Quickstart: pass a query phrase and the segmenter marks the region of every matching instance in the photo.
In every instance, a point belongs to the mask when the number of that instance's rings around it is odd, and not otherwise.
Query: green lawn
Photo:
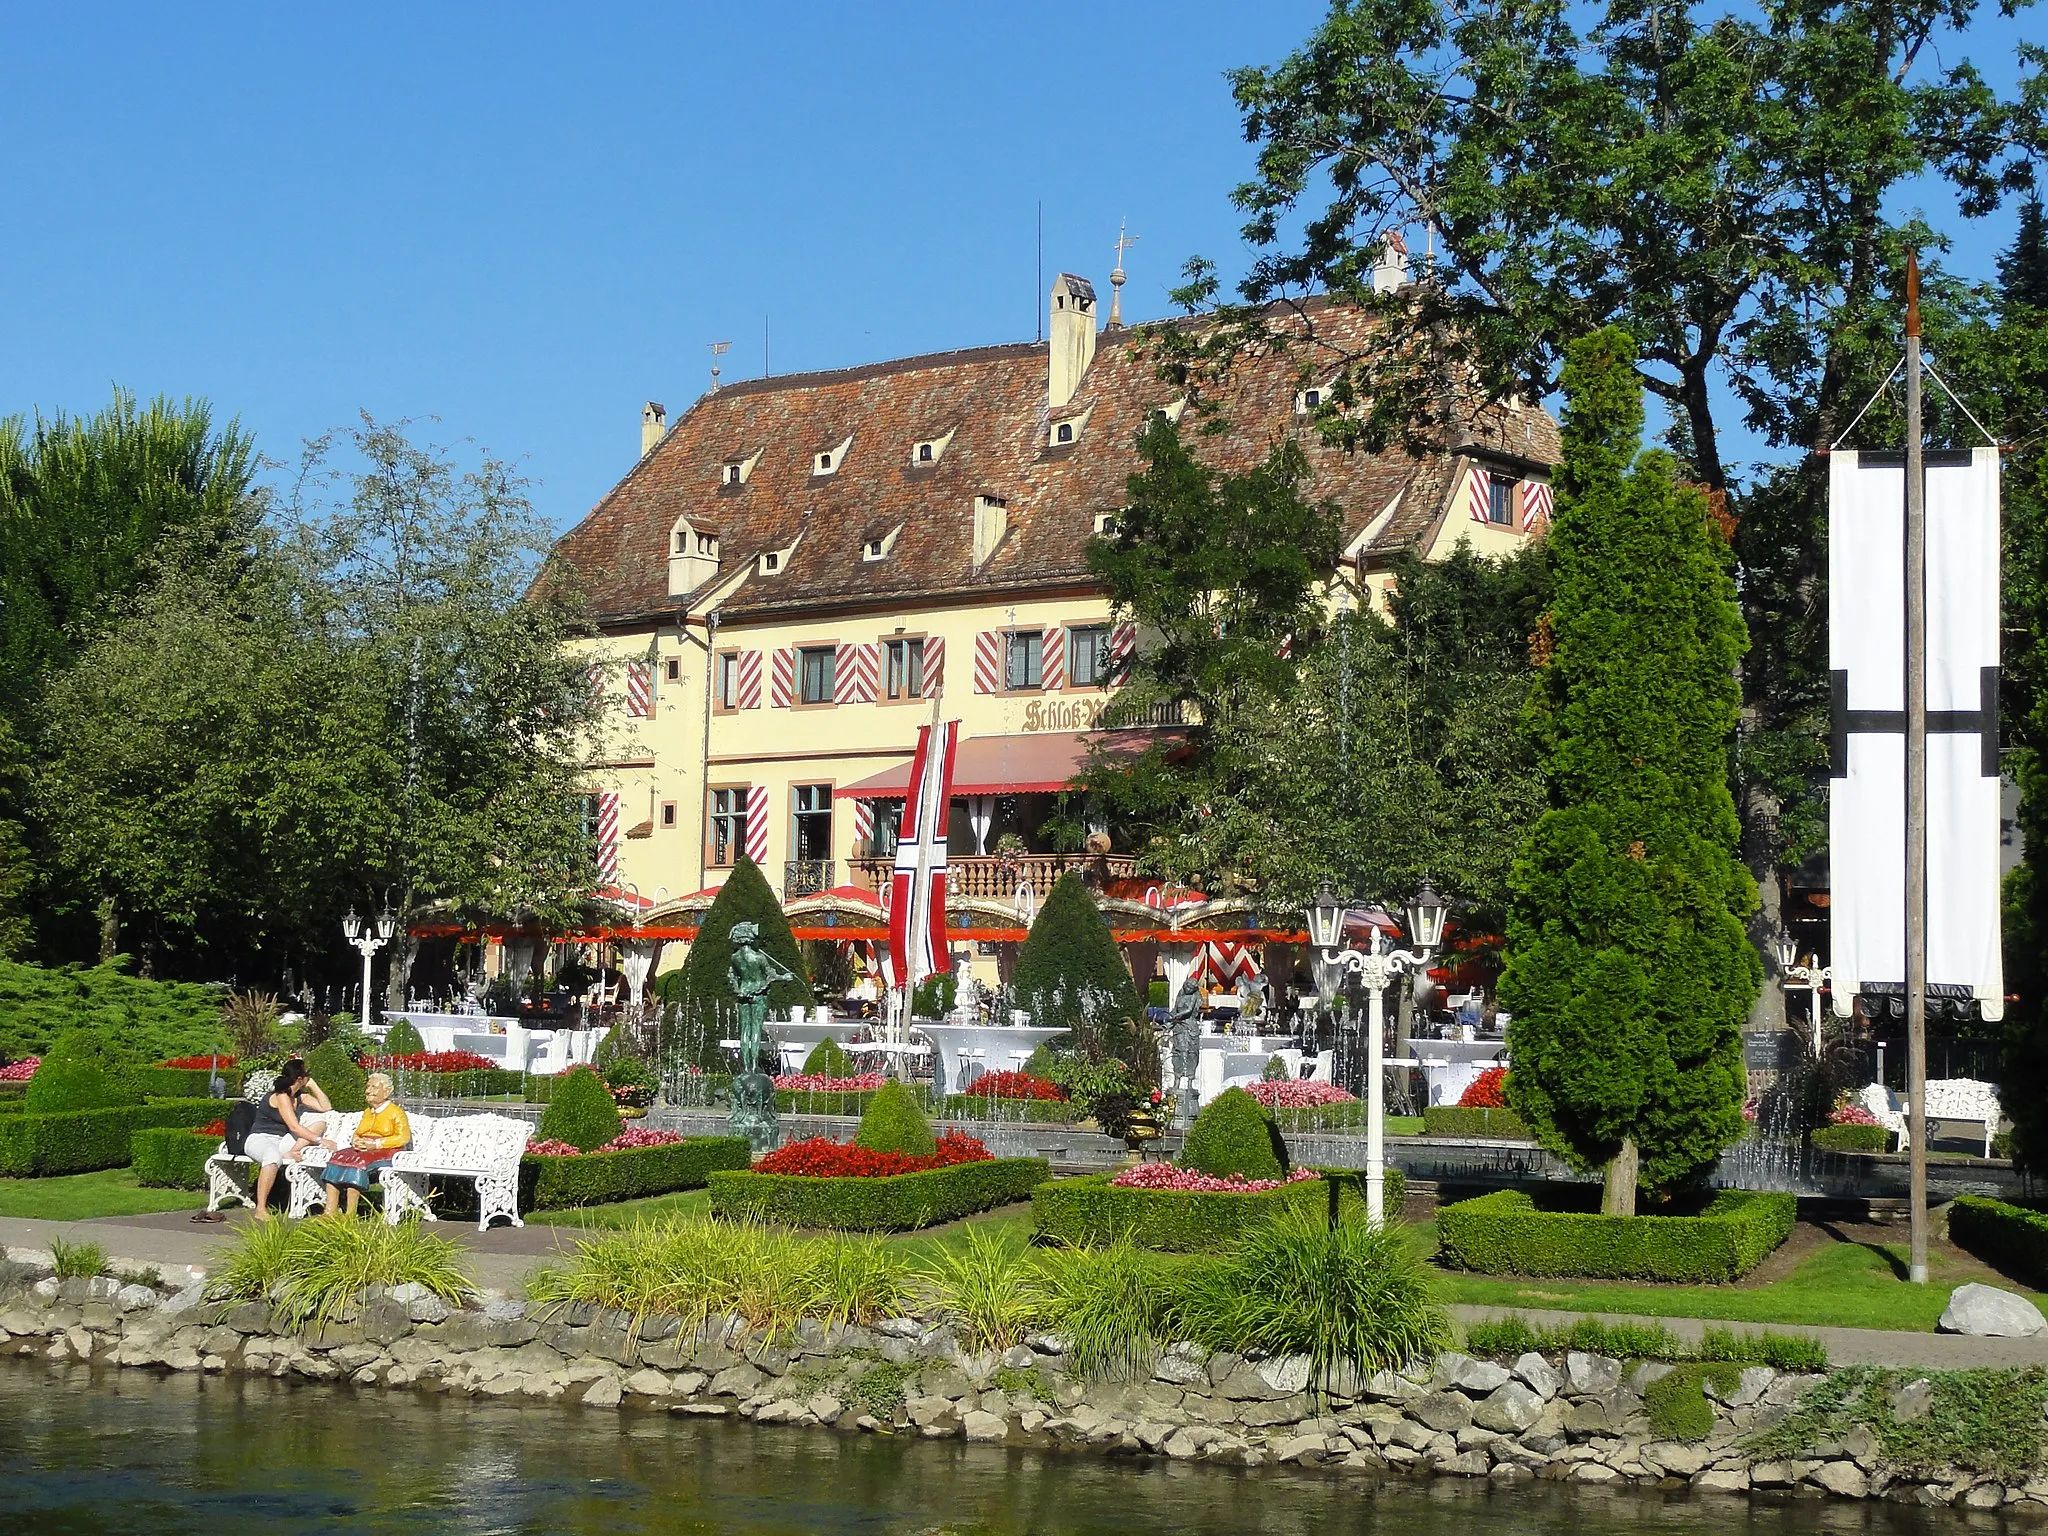
[[[1836,1242],[1811,1253],[1784,1278],[1761,1286],[1685,1286],[1565,1279],[1524,1279],[1439,1270],[1443,1299],[1455,1303],[1737,1321],[1746,1323],[1933,1331],[1953,1286],[1982,1272],[1935,1246],[1929,1253],[1930,1284],[1916,1287],[1904,1279],[1907,1245],[1900,1243],[1874,1248],[1853,1242]],[[1414,1229],[1426,1252],[1435,1252],[1434,1223]],[[2048,1296],[2033,1294],[2036,1304],[2048,1306]]]
[[[140,1187],[131,1168],[119,1168],[82,1174],[22,1179],[0,1179],[0,1217],[63,1220],[132,1215],[203,1207],[206,1196],[200,1191]]]

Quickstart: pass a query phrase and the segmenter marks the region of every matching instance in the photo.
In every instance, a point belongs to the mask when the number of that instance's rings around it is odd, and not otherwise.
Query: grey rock
[[[1822,1381],[1824,1377],[1817,1374],[1790,1374],[1779,1376],[1765,1392],[1762,1402],[1773,1407],[1790,1408],[1795,1406],[1806,1390]]]
[[[1308,1387],[1312,1361],[1308,1355],[1288,1355],[1266,1361],[1257,1367],[1257,1377],[1276,1396],[1292,1396]]]
[[[415,1324],[434,1324],[444,1322],[450,1317],[452,1309],[446,1302],[423,1287],[412,1287],[421,1291],[420,1295],[408,1298],[391,1298],[401,1301],[405,1307],[408,1319]]]
[[[1408,1411],[1413,1417],[1434,1431],[1453,1433],[1470,1425],[1474,1418],[1471,1400],[1459,1392],[1445,1390],[1430,1393],[1409,1404]]]
[[[1978,1336],[2005,1337],[2032,1337],[2048,1326],[2048,1321],[2033,1303],[2014,1293],[1979,1283],[1973,1282],[1957,1287],[1952,1293],[1938,1324],[1940,1331]]]
[[[1736,1493],[1745,1491],[1750,1487],[1751,1478],[1747,1468],[1711,1468],[1696,1474],[1691,1480],[1691,1486],[1702,1491]]]
[[[1002,1366],[1013,1370],[1029,1370],[1037,1364],[1037,1354],[1027,1346],[1017,1345],[1004,1352],[1001,1359]]]
[[[1506,1434],[1518,1434],[1534,1426],[1543,1412],[1544,1398],[1521,1380],[1509,1380],[1498,1387],[1478,1404],[1472,1413],[1472,1422],[1480,1428]]]
[[[885,1337],[908,1339],[917,1339],[924,1332],[924,1324],[919,1320],[911,1318],[888,1318],[879,1321],[871,1325],[873,1331]]]
[[[1575,1395],[1600,1395],[1614,1390],[1620,1384],[1621,1364],[1618,1360],[1573,1350],[1565,1356],[1565,1377],[1568,1390]]]
[[[1563,1430],[1574,1442],[1610,1433],[1617,1427],[1610,1421],[1607,1398],[1589,1398],[1572,1404],[1564,1417]]]
[[[673,1314],[652,1314],[641,1320],[638,1326],[638,1337],[644,1343],[655,1343],[675,1338],[680,1328],[680,1319]]]
[[[1675,1366],[1667,1362],[1645,1361],[1638,1363],[1628,1371],[1623,1384],[1626,1390],[1639,1396],[1646,1392],[1649,1386],[1675,1370]]]
[[[205,1305],[205,1281],[194,1281],[161,1302],[157,1309],[157,1315],[161,1318],[173,1320],[186,1320]]]
[[[1867,1473],[1876,1471],[1881,1460],[1879,1443],[1875,1434],[1867,1425],[1857,1424],[1842,1439],[1842,1452]]]
[[[1816,1468],[1810,1475],[1810,1481],[1833,1495],[1850,1498],[1865,1498],[1869,1491],[1868,1477],[1864,1471],[1851,1461],[1829,1461]]]
[[[1982,1510],[1996,1508],[2005,1501],[2005,1492],[2002,1486],[1994,1482],[1984,1482],[1971,1487],[1963,1496],[1961,1502],[1968,1508]]]
[[[153,1288],[139,1284],[128,1284],[119,1288],[114,1298],[119,1311],[129,1314],[153,1310],[159,1306],[161,1299]]]
[[[621,1401],[622,1389],[619,1380],[607,1374],[594,1380],[585,1392],[581,1400],[587,1407],[617,1407]]]
[[[1036,1353],[1048,1356],[1063,1356],[1067,1350],[1067,1340],[1061,1335],[1054,1333],[1034,1333],[1027,1336],[1025,1344]]]
[[[1533,1480],[1534,1474],[1528,1467],[1512,1461],[1496,1463],[1488,1474],[1490,1482],[1507,1485],[1525,1483]]]
[[[709,1390],[715,1396],[743,1397],[752,1395],[767,1378],[752,1365],[743,1362],[731,1366],[717,1373],[710,1381]]]
[[[1324,1437],[1319,1434],[1299,1434],[1280,1439],[1268,1445],[1269,1454],[1277,1461],[1298,1461],[1307,1465],[1319,1464],[1327,1453]]]
[[[1890,1404],[1894,1418],[1903,1423],[1916,1421],[1927,1413],[1931,1406],[1933,1391],[1931,1382],[1925,1378],[1917,1378],[1890,1392]]]
[[[408,1304],[395,1298],[384,1296],[367,1303],[362,1309],[360,1325],[365,1339],[383,1343],[390,1343],[410,1332],[412,1325]]]
[[[1424,1395],[1428,1389],[1400,1373],[1389,1370],[1381,1370],[1366,1378],[1359,1395],[1370,1398],[1391,1401],[1404,1401]]]
[[[1700,1446],[1674,1442],[1654,1442],[1643,1447],[1638,1455],[1645,1465],[1666,1475],[1691,1478],[1704,1469],[1709,1460],[1709,1453]]]
[[[968,1413],[960,1420],[965,1438],[971,1441],[992,1442],[1006,1439],[1008,1432],[1008,1425],[1005,1419],[992,1414],[976,1410]]]
[[[221,1321],[229,1327],[242,1334],[259,1334],[271,1331],[272,1323],[271,1309],[267,1303],[262,1301],[248,1301],[230,1308]]]
[[[1267,1427],[1299,1421],[1309,1410],[1309,1403],[1305,1396],[1298,1395],[1290,1398],[1267,1400],[1248,1400],[1243,1402],[1237,1413],[1238,1421],[1248,1427]]]
[[[1534,1352],[1528,1352],[1518,1357],[1512,1368],[1514,1375],[1545,1401],[1555,1397],[1565,1382],[1562,1374],[1548,1363],[1543,1356]]]
[[[1458,1352],[1448,1352],[1438,1357],[1434,1382],[1437,1386],[1454,1388],[1475,1396],[1484,1396],[1509,1381],[1510,1372],[1498,1364],[1478,1360]]]
[[[1154,1370],[1154,1378],[1160,1381],[1184,1387],[1207,1383],[1205,1364],[1169,1350],[1159,1358]]]
[[[1460,1452],[1437,1463],[1437,1471],[1448,1475],[1468,1477],[1484,1477],[1489,1475],[1491,1465],[1489,1456],[1482,1450],[1475,1449]]]
[[[60,1283],[53,1275],[38,1281],[30,1289],[33,1296],[45,1302],[55,1302],[60,1296]]]

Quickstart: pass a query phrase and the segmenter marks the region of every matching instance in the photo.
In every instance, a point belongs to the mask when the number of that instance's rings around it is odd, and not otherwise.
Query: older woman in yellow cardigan
[[[333,1153],[324,1169],[326,1214],[335,1214],[344,1188],[347,1195],[346,1213],[355,1216],[361,1196],[369,1187],[373,1175],[390,1162],[393,1155],[410,1144],[410,1126],[404,1110],[392,1099],[393,1085],[389,1075],[379,1072],[370,1074],[365,1085],[366,1110],[358,1121],[350,1146]]]

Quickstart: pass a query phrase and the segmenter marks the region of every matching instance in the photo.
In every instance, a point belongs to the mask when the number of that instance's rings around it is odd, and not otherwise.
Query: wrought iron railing
[[[948,857],[948,895],[1004,899],[1013,898],[1019,886],[1028,883],[1037,899],[1045,898],[1058,878],[1069,869],[1091,870],[1113,879],[1128,878],[1136,874],[1137,859],[1130,855],[1045,855],[1003,859],[992,856]],[[849,862],[853,878],[866,888],[879,891],[887,885],[893,872],[894,858],[858,858]]]
[[[786,860],[783,895],[785,901],[815,894],[829,889],[833,884],[834,861],[829,859],[819,860]]]

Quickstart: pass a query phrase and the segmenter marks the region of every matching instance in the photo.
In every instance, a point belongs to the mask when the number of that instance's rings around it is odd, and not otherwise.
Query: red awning
[[[1158,738],[1152,731],[1121,732],[1053,732],[964,738],[957,749],[952,791],[955,796],[1056,792],[1070,788],[1085,762],[1091,742],[1110,742],[1128,746],[1134,754]],[[835,797],[862,799],[902,798],[907,795],[912,765],[907,762],[835,791]]]

